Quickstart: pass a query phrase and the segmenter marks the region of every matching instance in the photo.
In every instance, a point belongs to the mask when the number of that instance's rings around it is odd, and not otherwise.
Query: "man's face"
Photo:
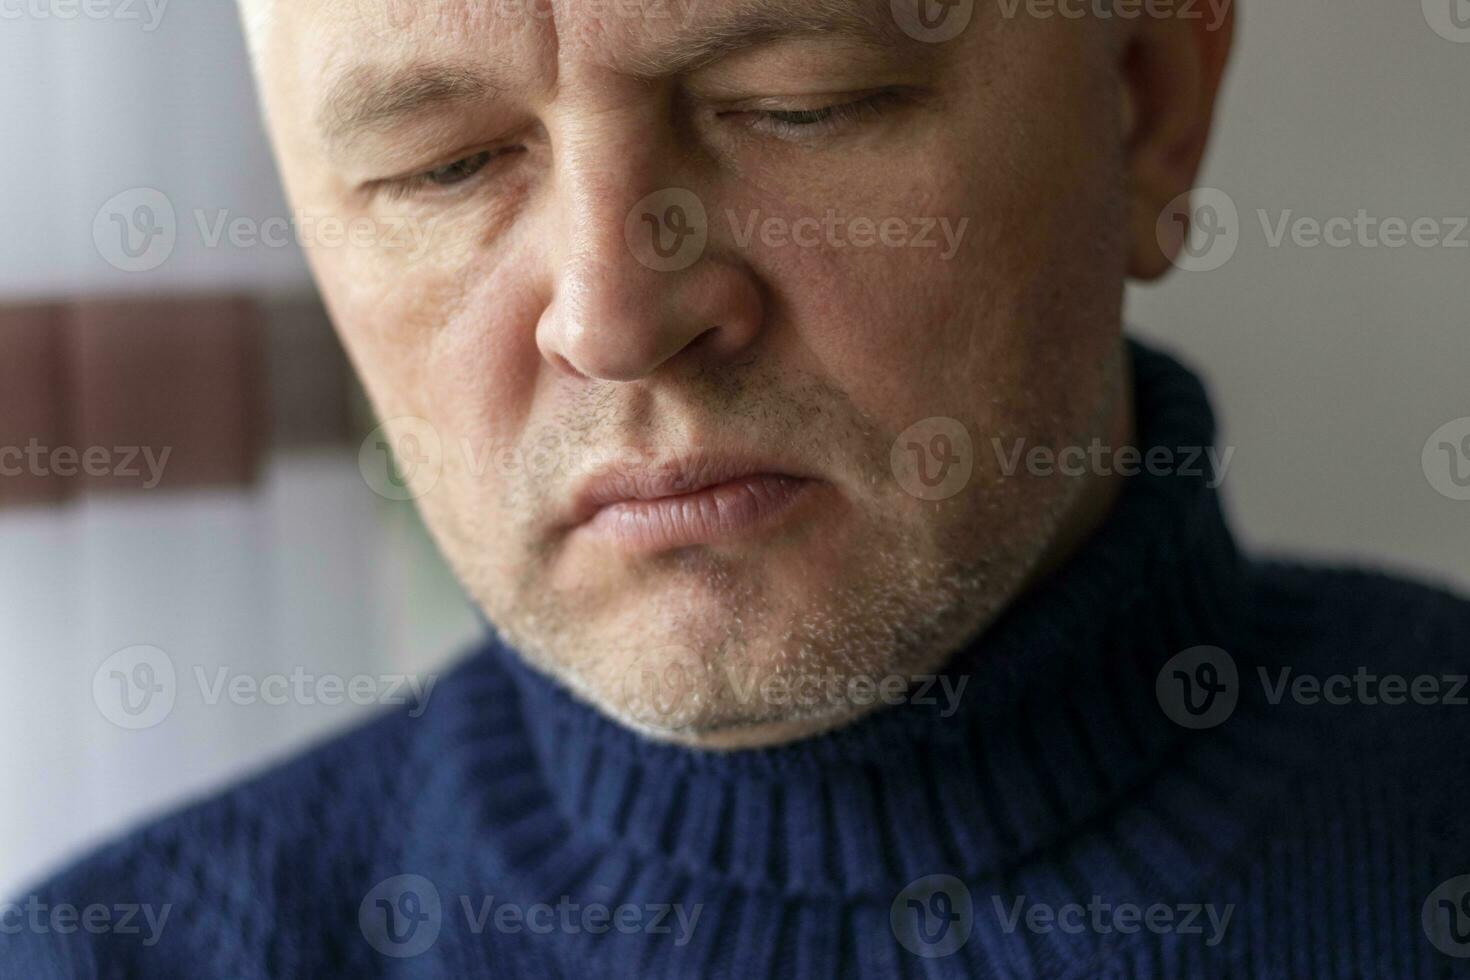
[[[1054,557],[1102,491],[1088,481],[1047,479],[1011,466],[1016,447],[1075,445],[1127,436],[1119,319],[1128,225],[1117,57],[1098,22],[1002,16],[1004,5],[953,5],[965,29],[944,43],[921,39],[947,8],[924,0],[923,21],[901,0],[297,0],[280,3],[266,49],[264,94],[288,190],[299,213],[380,222],[380,239],[309,251],[315,276],[372,401],[401,449],[439,439],[443,469],[418,502],[441,547],[485,613],[527,657],[617,718],[706,745],[747,745],[793,737],[847,720],[864,706],[831,697],[831,680],[933,671]]]

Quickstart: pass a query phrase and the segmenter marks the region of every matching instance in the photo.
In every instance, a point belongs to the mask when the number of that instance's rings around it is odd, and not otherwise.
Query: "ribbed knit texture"
[[[969,678],[956,713],[939,703],[887,707],[836,733],[769,750],[710,754],[650,741],[614,724],[529,669],[493,638],[440,682],[422,718],[396,713],[104,849],[18,901],[172,905],[162,937],[0,928],[0,978],[489,978],[1434,977],[1470,975],[1469,964],[1432,944],[1420,915],[1438,885],[1470,871],[1470,706],[1271,703],[1259,671],[1300,674],[1462,675],[1470,664],[1470,605],[1441,591],[1372,574],[1253,562],[1240,556],[1205,479],[1171,474],[1130,478],[1113,515],[1077,556],[953,660],[948,675]],[[1141,446],[1211,446],[1215,427],[1200,382],[1172,359],[1133,346]],[[1221,725],[1199,730],[1178,725],[1162,707],[1159,676],[1174,655],[1203,644],[1226,650],[1238,671],[1238,707]],[[687,930],[670,911],[658,930],[497,927],[495,909],[539,904],[698,910]],[[421,951],[372,941],[375,887],[408,874],[439,896],[434,941]],[[1195,915],[1186,931],[1088,910],[1125,904]],[[953,950],[913,943],[909,921],[933,938],[945,913],[969,936]],[[383,895],[398,914],[429,908],[419,884]],[[940,901],[904,889],[932,875],[951,876]],[[1027,927],[1036,908],[1061,912],[1060,925]]]

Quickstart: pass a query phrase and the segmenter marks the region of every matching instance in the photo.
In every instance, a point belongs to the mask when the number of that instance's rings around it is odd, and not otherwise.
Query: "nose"
[[[537,344],[542,356],[559,368],[588,379],[616,382],[640,381],[683,357],[716,359],[737,357],[757,339],[764,316],[762,291],[748,264],[715,241],[711,202],[694,191],[674,184],[679,180],[661,160],[671,159],[677,148],[647,146],[624,144],[564,154],[556,173],[556,205],[559,246],[553,250],[552,297],[537,326]]]

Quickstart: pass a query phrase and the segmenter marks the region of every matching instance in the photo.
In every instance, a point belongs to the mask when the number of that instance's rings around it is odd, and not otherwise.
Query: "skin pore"
[[[286,187],[297,212],[373,222],[380,237],[307,253],[337,329],[395,446],[426,423],[442,448],[438,479],[417,501],[444,554],[489,618],[529,661],[617,720],[653,735],[713,749],[776,744],[846,723],[871,706],[828,697],[803,705],[768,694],[794,682],[919,675],[937,670],[1021,592],[1067,556],[1103,519],[1119,488],[1110,478],[1007,474],[995,446],[1127,445],[1133,429],[1120,321],[1125,276],[1158,277],[1169,265],[1155,229],[1166,204],[1192,186],[1231,32],[1180,19],[1033,18],[979,3],[958,38],[933,44],[906,35],[886,0],[493,0],[302,0],[277,6],[255,43],[263,100]],[[576,496],[589,477],[613,463],[634,474],[692,455],[741,458],[809,481],[801,499],[777,521],[727,541],[632,552],[577,523]],[[971,436],[970,477],[952,497],[925,500],[891,463],[902,433],[927,419],[951,419]],[[705,244],[692,263],[661,268],[635,245],[639,203],[670,188],[705,211]],[[914,243],[924,225],[963,230],[950,249]],[[418,247],[395,246],[405,225],[424,233]]]

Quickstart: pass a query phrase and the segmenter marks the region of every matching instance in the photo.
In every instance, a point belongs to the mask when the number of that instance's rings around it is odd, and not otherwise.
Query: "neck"
[[[1078,483],[1073,502],[1061,522],[1057,532],[1023,582],[1020,592],[1023,596],[1038,587],[1075,557],[1087,541],[1101,529],[1116,505],[1127,481],[1115,468],[1103,472],[1089,472],[1080,478],[1059,475],[1057,479],[1077,479]],[[1139,446],[1132,361],[1126,344],[1120,344],[1110,391],[1101,412],[1102,424],[1096,427],[1104,444],[1112,447]]]

